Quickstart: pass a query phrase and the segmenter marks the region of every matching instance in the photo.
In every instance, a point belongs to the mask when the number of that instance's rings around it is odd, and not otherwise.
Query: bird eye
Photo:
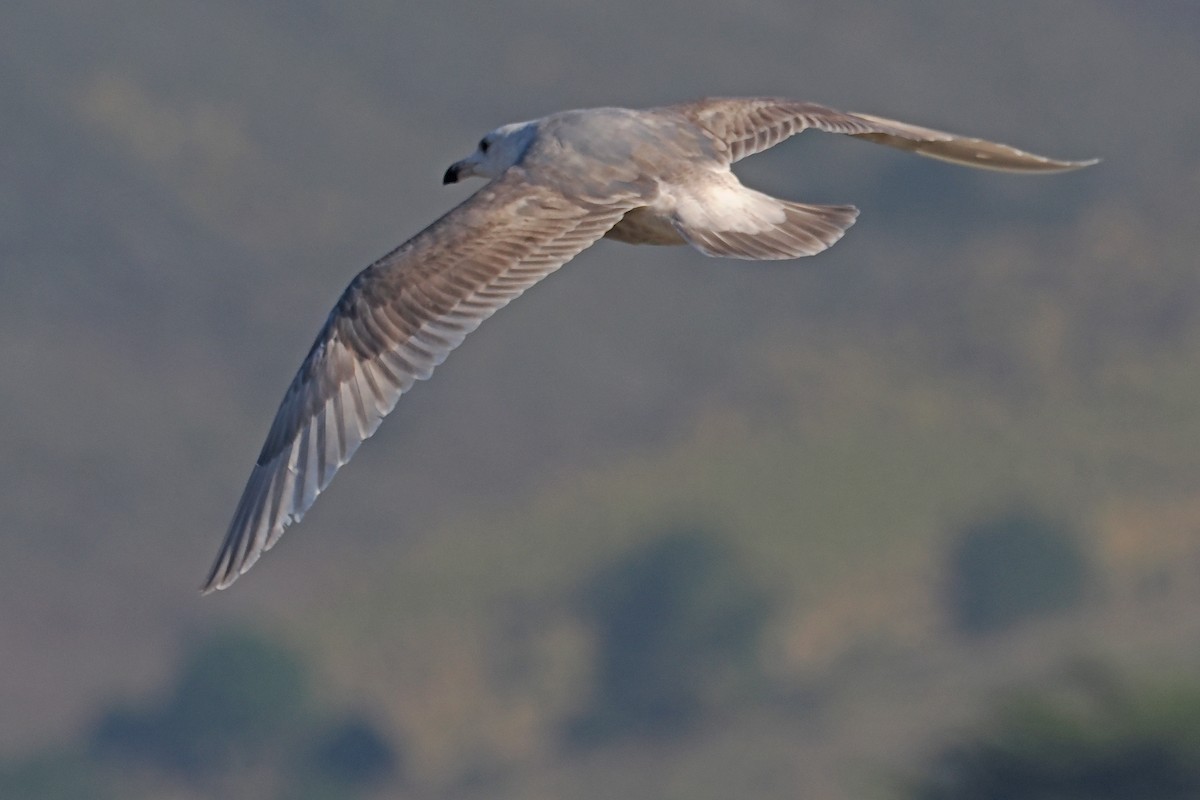
[[[483,153],[487,153],[490,146],[490,142],[485,138],[480,141],[479,146],[479,150]]]

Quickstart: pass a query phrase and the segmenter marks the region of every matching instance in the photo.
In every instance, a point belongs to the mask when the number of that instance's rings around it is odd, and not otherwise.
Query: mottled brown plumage
[[[356,276],[333,309],[283,399],[203,590],[226,588],[274,544],[287,526],[299,519],[415,381],[424,379],[485,319],[603,236],[636,244],[690,244],[708,255],[750,259],[790,258],[818,253],[837,241],[858,216],[854,206],[817,206],[778,200],[740,185],[728,165],[809,128],[848,135],[964,165],[1014,171],[1062,171],[1092,163],[1055,161],[1001,145],[865,115],[772,98],[710,100],[643,111],[600,109],[567,112],[497,129],[486,136],[475,154],[449,167],[446,182],[477,174],[492,181],[430,226]]]

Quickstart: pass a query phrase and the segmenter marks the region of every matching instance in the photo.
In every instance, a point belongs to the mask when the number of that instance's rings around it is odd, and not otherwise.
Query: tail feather
[[[673,195],[675,202],[671,222],[686,242],[710,256],[758,260],[790,259],[819,253],[836,243],[857,218],[858,209],[850,205],[816,205],[780,200],[741,185],[731,173],[705,182],[675,188]]]

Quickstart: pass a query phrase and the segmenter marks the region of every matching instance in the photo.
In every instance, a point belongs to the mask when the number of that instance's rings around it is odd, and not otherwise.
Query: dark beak
[[[456,162],[447,169],[443,177],[443,185],[446,185],[455,183],[459,180],[460,162]]]

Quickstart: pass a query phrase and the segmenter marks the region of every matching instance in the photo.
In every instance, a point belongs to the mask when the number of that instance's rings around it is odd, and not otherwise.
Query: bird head
[[[537,128],[536,122],[524,122],[502,126],[486,134],[480,141],[474,153],[467,157],[450,165],[444,175],[443,184],[455,183],[467,177],[482,177],[490,180],[497,177],[520,160],[528,148],[536,134]]]

